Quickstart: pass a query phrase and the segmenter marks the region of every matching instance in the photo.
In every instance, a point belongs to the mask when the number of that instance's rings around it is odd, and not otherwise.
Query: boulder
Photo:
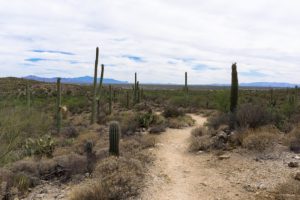
[[[290,168],[295,168],[299,167],[299,166],[298,162],[289,162],[288,165]]]

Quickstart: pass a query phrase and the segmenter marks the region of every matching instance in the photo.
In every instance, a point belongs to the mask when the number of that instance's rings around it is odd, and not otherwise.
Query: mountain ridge
[[[283,82],[251,82],[247,83],[240,83],[239,86],[244,87],[265,87],[284,88],[292,88],[296,86],[300,86],[300,84],[296,84]],[[92,84],[93,82],[93,77],[89,76],[82,76],[82,77],[62,78],[61,79],[62,83]],[[21,77],[25,79],[39,81],[44,82],[48,82],[52,83],[57,81],[57,77],[46,78],[32,75],[28,75],[30,76]],[[104,78],[103,83],[108,84],[129,84],[129,82],[127,81],[123,81],[110,78]],[[230,86],[230,84],[218,84],[214,83],[212,84],[203,84],[202,85],[213,86]],[[179,84],[175,84],[170,83],[166,84],[161,84],[161,85],[181,85]],[[156,84],[160,85],[160,84],[161,83],[147,83],[150,84],[156,85]],[[202,84],[193,84],[194,85],[200,85]],[[99,77],[98,80],[99,82]]]

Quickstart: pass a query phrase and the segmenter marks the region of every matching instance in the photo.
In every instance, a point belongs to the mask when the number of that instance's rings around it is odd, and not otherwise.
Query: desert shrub
[[[182,128],[190,126],[192,126],[195,122],[191,116],[185,115],[184,116],[180,116],[175,118],[169,118],[168,121],[168,127],[173,128],[179,129]]]
[[[230,114],[222,113],[221,113],[218,115],[209,117],[206,124],[209,128],[212,128],[216,130],[217,129],[222,125],[228,125],[230,120]]]
[[[212,147],[213,143],[212,135],[210,130],[204,127],[197,127],[191,131],[190,143],[189,148],[190,151],[204,151],[208,150]]]
[[[229,112],[230,104],[230,91],[228,90],[218,90],[220,91],[216,91],[215,98],[215,104],[216,102],[217,109],[225,113]]]
[[[195,137],[199,137],[205,135],[209,134],[208,133],[208,129],[204,127],[200,126],[200,127],[195,128],[191,131],[191,135]]]
[[[25,141],[29,137],[38,137],[48,132],[51,126],[51,121],[49,115],[43,112],[38,111],[32,108],[30,112],[25,108],[21,107],[12,108],[8,107],[9,108],[2,108],[0,111],[0,119],[1,117],[0,126],[0,165],[2,165],[22,158],[22,147]]]
[[[100,181],[95,180],[90,182],[85,184],[86,185],[81,185],[77,187],[72,191],[71,195],[70,200],[105,200],[109,199],[107,195],[106,189]]]
[[[164,125],[156,125],[152,127],[151,127],[149,131],[150,134],[158,134],[166,131],[166,126]]]
[[[53,139],[50,135],[46,135],[42,137],[35,139],[30,138],[26,140],[24,147],[26,152],[26,155],[30,156],[32,155],[39,156],[43,156],[52,157],[55,147],[55,143]]]
[[[136,113],[129,111],[128,112],[124,112],[118,113],[117,117],[116,115],[115,115],[109,118],[111,119],[108,120],[113,121],[118,121],[120,124],[122,135],[130,135],[134,134],[139,126],[139,120],[138,122]]]
[[[290,179],[285,182],[278,185],[276,187],[273,193],[274,193],[275,200],[276,199],[281,200],[295,200],[299,199],[300,195],[300,181],[295,180],[291,179]]]
[[[155,146],[156,141],[154,137],[149,135],[144,135],[142,136],[134,136],[136,137],[126,139],[125,141],[121,143],[121,148],[120,146],[122,156],[128,158],[133,158],[138,160],[142,162],[143,166],[144,165],[153,161],[153,155],[149,154],[149,152],[145,150],[148,148],[150,148]]]
[[[18,190],[22,192],[22,193],[28,190],[28,188],[33,186],[31,181],[29,177],[25,174],[23,173],[19,173],[15,175],[13,179],[14,183],[14,187],[15,185],[18,189]]]
[[[238,109],[236,117],[237,117],[237,121],[240,127],[247,128],[247,127],[252,128],[257,128],[260,126],[262,126],[270,122],[271,118],[271,116],[270,114],[263,106],[251,104],[252,103],[248,103],[246,104],[242,104]]]
[[[153,122],[152,125],[166,125],[166,120],[162,115],[154,114],[153,118]]]
[[[129,199],[134,197],[138,195],[140,191],[143,187],[142,180],[144,175],[143,171],[143,167],[139,160],[131,159],[120,157],[109,157],[98,164],[95,170],[94,175],[96,177],[93,183],[89,183],[87,186],[81,187],[73,191],[71,199],[73,200],[82,199],[80,200],[99,199],[99,200],[106,199]]]
[[[242,146],[247,149],[250,150],[259,151],[257,152],[262,152],[273,147],[274,147],[275,143],[278,142],[278,137],[279,139],[278,133],[262,130],[247,130],[246,132],[240,133],[238,134],[243,134],[241,140]]]
[[[296,153],[300,153],[300,128],[298,127],[296,127],[296,128],[286,135],[285,139],[285,143],[288,147],[289,145],[290,150]]]
[[[78,130],[73,126],[69,126],[64,128],[63,127],[62,133],[68,138],[74,138],[78,136],[79,134]]]
[[[149,112],[145,113],[137,113],[136,117],[139,124],[139,127],[149,128],[149,127],[154,121],[154,114],[152,112]]]
[[[176,107],[172,106],[167,106],[164,110],[162,114],[163,114],[164,117],[169,118],[177,117],[185,115],[184,114],[184,112]]]
[[[154,137],[150,135],[145,135],[141,137],[140,136],[139,140],[143,148],[151,148],[155,147],[156,141],[155,137]]]
[[[289,119],[293,113],[295,113],[297,106],[296,96],[292,95],[288,95],[282,107],[282,111]]]

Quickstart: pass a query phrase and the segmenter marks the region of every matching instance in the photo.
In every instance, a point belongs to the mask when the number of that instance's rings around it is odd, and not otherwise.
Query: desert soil
[[[193,153],[188,151],[189,142],[191,130],[205,123],[206,118],[196,115],[191,115],[196,122],[194,126],[181,129],[169,129],[160,135],[155,136],[157,139],[157,146],[151,150],[156,156],[156,159],[148,171],[146,177],[146,186],[138,200],[234,200],[245,199],[249,200],[260,199],[273,199],[271,194],[278,183],[282,183],[292,178],[297,171],[297,168],[289,168],[288,163],[292,161],[300,161],[298,156],[281,147],[275,148],[279,151],[267,155],[253,154],[241,149],[236,149],[231,151],[227,151],[222,160],[217,152],[201,152]],[[33,190],[26,200],[37,199],[68,199],[71,189],[74,184],[64,185],[46,182]]]
[[[258,158],[256,154],[252,155],[245,154],[239,150],[234,150],[226,153],[222,159],[215,153],[209,153],[199,152],[195,154],[188,151],[189,142],[191,130],[198,126],[202,126],[206,120],[205,118],[197,115],[191,115],[196,122],[193,127],[181,129],[167,129],[167,131],[157,136],[158,143],[158,147],[153,150],[157,157],[156,161],[149,171],[146,182],[146,186],[140,198],[138,199],[147,200],[215,200],[256,199],[273,199],[271,193],[278,183],[283,182],[291,176],[297,170],[288,168],[287,163],[291,161],[295,161],[295,155],[287,151],[281,155],[272,155],[274,158],[262,159]]]

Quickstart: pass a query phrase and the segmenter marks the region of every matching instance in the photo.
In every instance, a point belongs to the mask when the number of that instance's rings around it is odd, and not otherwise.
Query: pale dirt
[[[273,199],[269,192],[273,190],[278,183],[283,182],[291,176],[290,174],[296,172],[287,167],[287,162],[294,159],[291,154],[285,155],[283,160],[280,159],[255,161],[256,155],[245,155],[238,150],[225,153],[229,158],[221,161],[215,153],[201,153],[197,154],[188,152],[189,141],[191,130],[198,126],[202,126],[206,119],[197,115],[191,115],[197,123],[192,127],[181,129],[169,129],[160,135],[156,136],[158,141],[158,147],[153,150],[157,158],[153,165],[149,171],[146,180],[146,186],[142,194],[138,199],[147,200],[232,200],[245,199],[249,200],[256,199]]]
[[[166,129],[168,130],[157,137],[159,148],[155,149],[156,153],[157,159],[153,166],[150,170],[146,188],[142,194],[141,199],[146,200],[197,200],[201,199],[205,200],[214,199],[234,199],[236,194],[241,193],[232,187],[229,192],[224,186],[229,184],[219,175],[215,168],[211,168],[206,165],[208,157],[206,156],[200,157],[190,153],[188,150],[189,141],[191,130],[197,126],[202,126],[206,120],[206,118],[195,115],[191,115],[196,122],[194,126],[192,127],[181,129]]]
[[[260,199],[267,200],[274,199],[271,194],[277,184],[282,183],[292,178],[298,169],[292,169],[287,166],[290,161],[300,161],[298,156],[286,150],[280,150],[278,155],[272,152],[272,158],[268,159],[260,159],[259,155],[250,153],[245,150],[239,149],[225,152],[229,159],[220,160],[215,152],[209,152],[193,153],[188,151],[189,142],[191,130],[198,126],[202,126],[206,118],[196,115],[191,115],[196,122],[193,127],[181,129],[169,129],[160,135],[155,136],[157,139],[157,147],[151,150],[156,156],[156,159],[146,175],[146,186],[138,200],[220,200],[253,200]],[[67,185],[62,185],[46,182],[40,186],[36,187],[25,200],[46,199],[68,199],[73,184]]]

